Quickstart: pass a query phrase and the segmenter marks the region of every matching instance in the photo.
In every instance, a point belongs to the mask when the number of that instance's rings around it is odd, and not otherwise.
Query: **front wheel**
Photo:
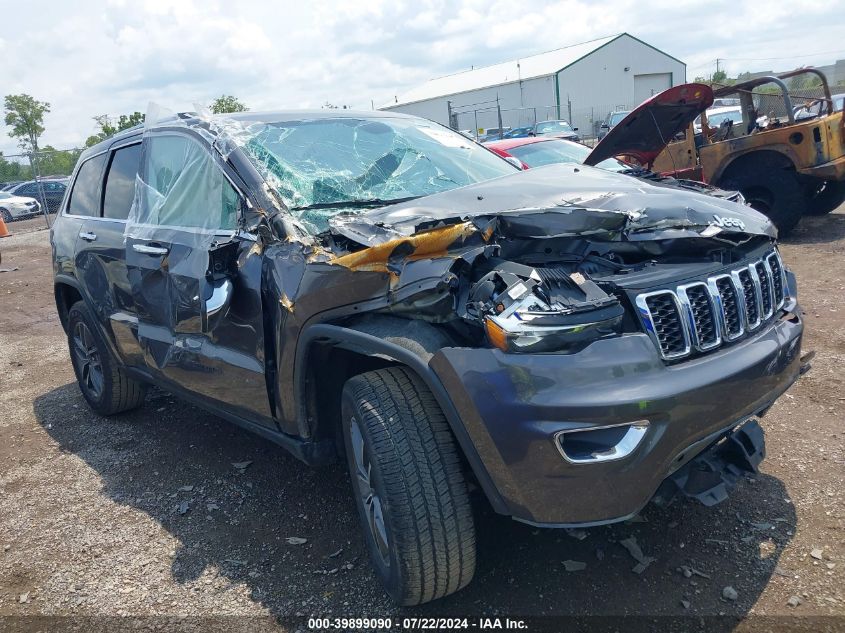
[[[111,415],[138,407],[143,403],[146,390],[145,385],[127,376],[123,368],[118,365],[98,330],[94,317],[82,301],[78,301],[68,311],[68,341],[72,364],[82,395],[93,410],[101,415]]]
[[[11,214],[7,209],[4,208],[0,209],[0,216],[4,222],[5,223],[10,223],[14,220],[13,219]]]
[[[475,534],[470,502],[458,450],[444,416],[433,396],[416,374],[400,366],[365,373],[349,379],[344,386],[342,397],[342,418],[344,442],[355,501],[372,562],[379,578],[392,598],[401,605],[417,605],[454,593],[469,583],[475,571]]]

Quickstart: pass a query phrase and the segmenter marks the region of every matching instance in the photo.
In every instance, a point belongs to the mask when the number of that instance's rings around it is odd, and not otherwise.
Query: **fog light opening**
[[[608,462],[622,459],[632,454],[640,444],[646,435],[650,423],[646,419],[633,422],[598,427],[561,431],[555,434],[554,438],[555,444],[564,459],[573,464],[586,464]]]

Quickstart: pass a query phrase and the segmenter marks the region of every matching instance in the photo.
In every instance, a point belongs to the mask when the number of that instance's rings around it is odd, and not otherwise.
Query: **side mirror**
[[[528,136],[533,137],[535,137],[537,132],[531,131],[529,133],[528,131]]]
[[[508,156],[504,157],[505,160],[521,170],[523,169],[523,163],[517,158],[513,156]]]
[[[577,131],[580,129],[577,127],[573,127],[573,131]]]

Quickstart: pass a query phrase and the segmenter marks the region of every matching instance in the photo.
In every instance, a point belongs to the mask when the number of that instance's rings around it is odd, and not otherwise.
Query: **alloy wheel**
[[[104,380],[104,375],[99,351],[92,333],[86,324],[80,321],[75,324],[73,336],[73,353],[76,359],[79,371],[80,383],[94,399],[99,399],[103,392]]]
[[[350,422],[350,432],[357,489],[364,508],[368,527],[380,557],[386,567],[390,566],[389,541],[382,506],[382,501],[375,488],[372,476],[372,465],[362,432],[359,423],[353,416]]]

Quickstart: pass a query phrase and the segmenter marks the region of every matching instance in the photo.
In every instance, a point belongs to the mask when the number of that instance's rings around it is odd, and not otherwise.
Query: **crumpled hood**
[[[330,221],[332,231],[362,244],[371,245],[415,233],[419,230],[442,223],[448,224],[468,219],[495,217],[515,229],[519,225],[522,236],[544,237],[606,234],[617,239],[635,240],[686,237],[713,237],[720,234],[765,235],[776,238],[776,230],[767,217],[746,206],[718,198],[659,184],[651,184],[632,177],[582,165],[556,164],[529,170],[409,201],[360,213],[338,215]]]

